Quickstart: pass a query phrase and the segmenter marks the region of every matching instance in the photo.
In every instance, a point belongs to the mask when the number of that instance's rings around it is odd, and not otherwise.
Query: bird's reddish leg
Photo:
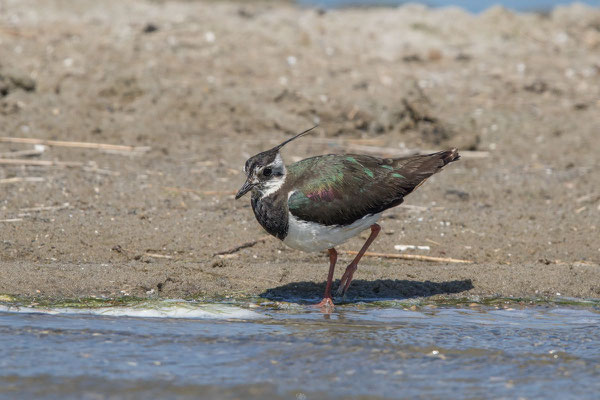
[[[364,254],[375,239],[382,228],[377,224],[373,224],[371,227],[371,233],[369,237],[364,244],[352,262],[349,264],[340,281],[340,284],[336,293],[339,296],[345,294],[349,287],[353,277],[353,275],[357,268],[358,263]]]
[[[333,248],[328,249],[330,261],[330,266],[323,300],[315,306],[322,307],[334,307],[331,293],[332,284],[334,273],[335,266],[337,259],[337,251]]]

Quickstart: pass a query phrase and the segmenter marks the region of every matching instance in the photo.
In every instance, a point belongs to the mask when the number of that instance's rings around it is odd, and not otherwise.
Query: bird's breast
[[[270,234],[282,240],[285,238],[288,232],[288,207],[285,199],[277,193],[269,196],[261,196],[253,193],[251,201],[252,206],[256,219],[265,230]]]

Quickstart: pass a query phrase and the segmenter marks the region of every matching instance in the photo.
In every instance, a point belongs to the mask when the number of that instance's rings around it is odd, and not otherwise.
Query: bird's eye
[[[263,175],[267,177],[272,175],[272,169],[270,168],[265,168],[263,171]]]

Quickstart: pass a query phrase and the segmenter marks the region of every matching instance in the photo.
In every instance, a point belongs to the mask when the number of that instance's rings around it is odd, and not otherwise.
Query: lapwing
[[[342,275],[337,295],[345,295],[361,258],[382,229],[377,223],[383,212],[402,203],[405,197],[421,185],[425,180],[451,162],[458,160],[460,156],[456,148],[425,155],[416,155],[398,158],[382,158],[357,154],[328,154],[311,157],[286,166],[279,152],[283,146],[313,130],[315,126],[287,140],[271,149],[253,156],[246,161],[244,169],[247,179],[236,195],[237,200],[251,190],[251,203],[256,219],[268,233],[283,241],[289,247],[307,252],[316,252],[328,250],[330,265],[323,299],[318,305],[322,307],[333,307],[332,284],[337,256],[336,247],[370,227],[371,233],[361,249]]]

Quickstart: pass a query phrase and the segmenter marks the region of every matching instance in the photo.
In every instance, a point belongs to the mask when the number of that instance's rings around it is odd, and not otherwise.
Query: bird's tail
[[[394,170],[404,177],[401,186],[406,196],[417,188],[432,175],[438,172],[446,165],[451,162],[458,160],[460,156],[456,147],[452,149],[425,155],[419,155],[406,157],[395,159]]]
[[[445,151],[440,152],[438,153],[440,157],[444,164],[443,163],[444,166],[451,162],[456,161],[460,159],[460,155],[457,149],[456,148],[452,148],[452,149]]]
[[[458,160],[460,156],[456,148],[452,148],[452,149],[429,154],[404,157],[395,159],[395,167],[407,172],[413,172],[425,178],[439,171],[446,165],[451,162]]]

